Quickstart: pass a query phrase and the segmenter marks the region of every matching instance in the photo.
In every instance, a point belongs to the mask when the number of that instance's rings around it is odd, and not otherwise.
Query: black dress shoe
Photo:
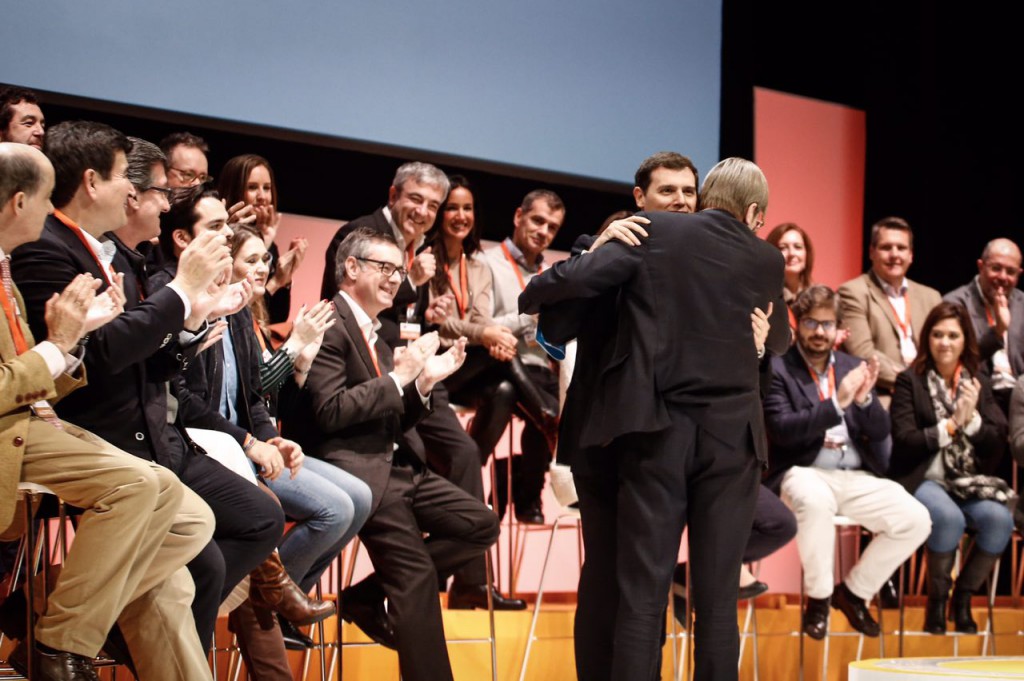
[[[83,656],[63,651],[48,651],[38,650],[34,666],[33,681],[100,681],[91,660]],[[28,679],[28,649],[26,641],[21,640],[10,654],[8,661],[11,667],[20,674]]]
[[[763,582],[755,580],[754,582],[745,586],[741,586],[738,591],[738,600],[749,600],[761,595],[768,591],[769,585]]]
[[[516,520],[522,524],[544,525],[545,520],[540,499],[522,506],[516,506],[515,512]]]
[[[453,610],[487,609],[487,585],[462,585],[454,582],[448,592],[448,609]],[[525,600],[505,597],[492,585],[492,602],[495,610],[524,610],[526,606]]]
[[[315,647],[314,643],[310,636],[306,635],[297,627],[278,613],[277,618],[280,628],[286,649],[299,651]]]
[[[387,616],[384,606],[383,601],[373,602],[360,601],[345,597],[343,592],[341,603],[341,615],[343,619],[356,625],[372,640],[381,645],[391,649],[396,649],[395,635]]]
[[[827,632],[829,611],[830,611],[829,599],[820,599],[808,597],[805,611],[803,615],[803,632],[814,640],[822,640],[825,636]]]
[[[888,609],[899,609],[899,596],[894,581],[890,577],[882,586],[879,592],[879,600],[883,608]]]
[[[873,618],[864,601],[849,590],[845,583],[841,582],[836,587],[832,596],[832,605],[844,614],[853,628],[867,636],[872,637],[879,637],[880,630],[878,624]]]

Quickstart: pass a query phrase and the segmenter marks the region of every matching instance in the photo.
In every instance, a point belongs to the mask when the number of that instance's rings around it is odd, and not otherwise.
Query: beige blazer
[[[483,330],[489,325],[495,324],[492,318],[493,308],[492,298],[493,288],[492,272],[483,257],[482,252],[478,251],[472,256],[466,259],[467,267],[468,302],[466,305],[465,316],[460,317],[457,307],[441,326],[439,331],[444,347],[449,345],[461,336],[465,336],[470,345],[480,345]],[[435,297],[431,289],[431,301]],[[453,271],[453,279],[457,276]]]
[[[85,384],[84,375],[79,380],[63,374],[55,382],[42,356],[34,352],[17,355],[7,316],[0,311],[0,532],[8,527],[13,519],[16,502],[16,491],[21,475],[21,466],[27,444],[28,425],[31,414],[30,405],[38,400],[45,399],[54,402],[60,397]],[[27,324],[22,317],[20,326],[30,348],[35,344]],[[24,311],[24,302],[15,288],[16,303]]]
[[[880,365],[878,387],[885,392],[891,392],[897,375],[907,367],[901,356],[899,323],[885,293],[873,275],[866,273],[841,285],[838,290],[844,324],[849,330],[849,336],[844,345],[845,350],[851,355],[866,359],[877,355]],[[916,345],[920,348],[919,330],[931,309],[941,301],[941,296],[937,290],[907,279],[910,320]]]

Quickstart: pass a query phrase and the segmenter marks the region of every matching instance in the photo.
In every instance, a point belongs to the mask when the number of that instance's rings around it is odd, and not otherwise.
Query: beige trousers
[[[20,479],[46,486],[68,503],[84,510],[59,578],[35,630],[38,640],[53,648],[91,657],[97,654],[115,620],[119,622],[142,680],[209,679],[210,670],[196,631],[190,608],[195,588],[185,566],[210,540],[215,526],[211,509],[168,470],[122,451],[89,432],[65,422],[64,431],[33,417],[30,422]]]

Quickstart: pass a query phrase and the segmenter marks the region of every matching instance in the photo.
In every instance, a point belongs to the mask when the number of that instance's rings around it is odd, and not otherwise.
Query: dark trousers
[[[405,444],[420,456],[425,456],[430,469],[479,501],[483,502],[483,487],[479,449],[462,426],[448,402],[448,391],[438,384],[432,393],[434,410],[417,424],[416,428],[404,434]],[[487,583],[485,558],[482,554],[455,572],[455,581],[466,586],[479,586]]]
[[[580,680],[650,681],[657,678],[665,608],[683,529],[688,527],[695,620],[695,678],[699,681],[729,681],[737,678],[738,636],[736,602],[740,567],[756,504],[759,467],[748,439],[743,447],[726,444],[703,429],[682,409],[671,409],[672,425],[660,433],[622,436],[605,449],[582,451],[575,464],[574,477],[579,498],[586,559],[581,573],[575,627],[577,673]]]
[[[379,505],[363,526],[359,535],[371,558],[376,574],[346,592],[346,597],[373,599],[380,596],[374,592],[379,588],[388,599],[388,614],[395,633],[401,676],[406,681],[449,681],[453,678],[444,635],[436,575],[447,576],[470,561],[478,558],[497,540],[499,529],[496,515],[480,501],[419,464],[397,464],[392,466],[390,478]]]
[[[742,559],[742,563],[751,563],[765,558],[784,546],[795,537],[797,531],[796,518],[780,498],[764,485],[759,485],[757,492],[757,497],[752,528]]]
[[[187,565],[195,583],[196,591],[192,609],[201,642],[206,650],[212,642],[219,606],[241,580],[273,552],[283,533],[285,515],[275,501],[256,486],[203,454],[188,454],[179,476],[183,483],[197,493],[212,509],[216,522],[213,540]]]

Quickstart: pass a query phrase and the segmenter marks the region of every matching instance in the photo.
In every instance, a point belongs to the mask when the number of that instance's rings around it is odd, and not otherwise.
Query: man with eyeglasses
[[[372,488],[373,508],[359,535],[372,559],[376,573],[344,591],[342,613],[378,640],[397,649],[402,678],[411,681],[452,681],[452,672],[447,653],[438,595],[438,581],[470,562],[482,559],[483,553],[496,541],[499,530],[496,515],[481,501],[430,470],[422,453],[410,447],[402,434],[431,412],[434,386],[463,365],[466,339],[461,339],[440,356],[437,333],[427,333],[392,352],[382,333],[378,314],[389,308],[407,273],[405,256],[392,237],[367,226],[353,230],[337,247],[335,274],[340,287],[333,297],[336,324],[328,329],[307,377],[303,398],[308,400],[284,426],[286,436],[297,438],[308,454],[327,461],[364,480]]]
[[[803,616],[803,631],[817,641],[825,637],[830,605],[842,611],[854,629],[870,637],[879,636],[879,627],[866,606],[894,571],[927,539],[932,525],[927,510],[900,485],[885,477],[891,450],[890,421],[874,390],[879,373],[879,361],[875,358],[864,361],[833,349],[840,316],[837,295],[826,286],[814,285],[799,295],[792,308],[797,320],[797,341],[786,354],[772,359],[773,382],[763,405],[771,455],[765,483],[777,491],[798,519],[796,540],[804,573],[804,587],[809,598]],[[875,534],[847,576],[838,584],[832,583],[835,534],[833,516],[847,516]]]
[[[160,147],[167,158],[167,186],[174,188],[187,187],[205,183],[214,179],[208,173],[208,161],[209,147],[203,138],[188,132],[175,132],[165,137],[160,143]]]
[[[427,289],[438,265],[433,253],[423,247],[425,233],[435,222],[437,212],[448,194],[450,183],[445,173],[432,164],[414,161],[402,164],[396,171],[388,191],[388,203],[371,214],[354,219],[339,228],[327,250],[321,293],[322,299],[331,299],[338,290],[335,267],[336,251],[342,240],[356,229],[366,227],[377,233],[391,236],[403,252],[403,265],[408,271],[394,294],[393,303],[379,314],[381,336],[393,351],[444,321],[451,310],[454,298],[451,292],[438,296],[430,303]],[[474,497],[483,500],[483,484],[480,465],[481,454],[449,405],[447,386],[439,384],[433,392],[434,410],[402,436],[406,444],[427,460],[431,468]],[[488,588],[484,560],[480,558],[456,573],[449,592],[448,607],[462,609],[487,608]],[[522,610],[527,606],[524,600],[504,596],[491,585],[490,597],[496,610]],[[347,606],[342,599],[343,612]]]
[[[987,244],[977,262],[978,274],[972,281],[946,294],[945,300],[963,305],[969,313],[973,324],[984,365],[983,370],[991,377],[993,392],[1004,414],[1008,413],[1010,397],[1018,377],[1024,375],[1024,293],[1017,288],[1022,262],[1021,250],[1012,240],[998,237]]]

